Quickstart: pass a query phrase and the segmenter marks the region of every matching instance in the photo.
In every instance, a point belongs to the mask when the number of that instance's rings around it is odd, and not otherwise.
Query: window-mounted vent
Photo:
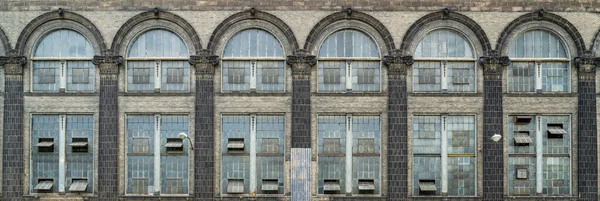
[[[359,179],[358,182],[358,189],[360,194],[373,194],[375,190],[375,184],[374,179]]]
[[[528,169],[526,168],[516,168],[516,179],[528,179]]]
[[[532,142],[532,140],[530,136],[528,131],[518,131],[514,133],[514,140],[515,146],[529,146]]]
[[[243,153],[245,148],[244,138],[229,138],[228,140],[227,149],[228,147],[228,152],[233,153]]]
[[[567,131],[563,129],[563,124],[547,124],[547,128],[548,138],[563,138],[563,136],[567,134]]]
[[[531,122],[532,118],[532,116],[515,116],[513,120],[514,123],[517,124],[529,124]]]
[[[244,193],[244,180],[242,179],[228,179],[227,184],[227,193],[232,194],[240,194]]]
[[[88,183],[87,179],[72,179],[72,182],[70,188],[69,186],[69,191],[74,192],[85,192],[87,191]]]
[[[70,145],[72,148],[72,152],[79,153],[87,153],[88,151],[88,138],[74,138],[73,137],[72,142]]]
[[[167,138],[166,141],[167,139],[165,146],[167,154],[168,153],[181,153],[184,151],[183,148],[183,140],[179,138]]]
[[[54,139],[52,138],[39,138],[38,144],[37,144],[34,146],[38,147],[38,152],[43,152],[50,153],[54,152]]]
[[[38,183],[34,188],[34,190],[36,190],[41,193],[49,193],[53,191],[53,179],[44,178],[40,178],[38,179]]]
[[[435,195],[437,191],[437,186],[436,188],[435,180],[419,180],[419,194],[422,195]]]
[[[340,180],[335,179],[337,180],[324,180],[323,191],[324,189],[324,194],[339,194],[341,190],[340,181]]]
[[[263,179],[262,182],[261,190],[264,192],[278,192],[279,190],[278,180],[276,179]]]

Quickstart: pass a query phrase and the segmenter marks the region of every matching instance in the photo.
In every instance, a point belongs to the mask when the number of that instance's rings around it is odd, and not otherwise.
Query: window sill
[[[237,92],[216,92],[215,95],[220,96],[291,96],[291,93],[281,92],[255,92],[245,91],[239,92],[235,91]]]
[[[448,200],[481,200],[482,198],[483,197],[475,196],[412,196],[413,200],[441,200],[439,199]]]
[[[418,92],[414,93],[408,93],[408,96],[417,97],[484,97],[484,93],[476,93],[475,92],[469,93],[437,93],[439,92],[432,93]]]
[[[195,94],[191,92],[119,92],[118,95],[121,96],[192,96]]]
[[[311,95],[318,96],[355,96],[374,97],[372,96],[379,97],[384,97],[389,95],[388,93],[380,92],[354,92],[350,93],[342,92],[337,93],[333,92],[312,92]]]
[[[24,92],[23,95],[26,96],[97,96],[100,94],[96,92]]]
[[[576,93],[543,93],[539,94],[535,93],[531,92],[533,93],[503,93],[504,96],[509,97],[576,97],[579,95]]]
[[[122,195],[118,197],[128,200],[148,200],[157,199],[155,200],[165,199],[165,198],[169,200],[188,200],[193,199],[193,196],[192,195],[184,194],[177,194],[173,195]]]
[[[549,200],[578,200],[578,197],[569,195],[559,196],[561,195],[542,195],[538,196],[506,196],[505,198],[508,200],[534,200],[538,199]]]

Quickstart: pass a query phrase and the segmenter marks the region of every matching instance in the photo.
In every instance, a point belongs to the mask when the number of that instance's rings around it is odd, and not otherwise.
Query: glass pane
[[[413,170],[420,170],[413,172],[413,185],[414,195],[425,195],[426,192],[432,195],[440,195],[441,189],[441,157],[419,157],[415,156],[413,160]],[[432,182],[435,184],[436,190],[435,192],[428,192],[420,191],[419,184],[421,182]]]
[[[512,62],[508,69],[509,81],[509,92],[535,92],[535,62]]]
[[[330,193],[337,194],[345,192],[345,162],[346,142],[346,121],[345,116],[319,116],[318,125],[318,152],[319,156],[318,177],[318,194]],[[339,141],[339,152],[328,152],[324,151],[326,147],[325,144],[326,139],[335,141]],[[330,180],[340,184],[340,191],[329,192],[324,189],[325,184],[325,180]]]
[[[475,147],[476,141],[475,132],[476,134],[475,125],[475,118],[472,116],[447,116],[447,134],[448,154],[475,154]]]
[[[284,171],[285,133],[284,123],[285,119],[283,116],[256,116],[257,140],[256,139],[257,154],[257,189],[259,194],[283,194],[284,186]],[[277,181],[278,189],[277,191],[263,191],[264,180],[272,180]],[[265,148],[272,150],[276,151],[266,152]],[[264,143],[269,141],[273,143],[267,144]]]
[[[570,120],[569,116],[544,116],[542,119],[542,123],[543,143],[544,147],[543,154],[569,154],[571,151],[571,140],[572,134],[571,136]],[[562,134],[559,138],[551,136],[548,132],[548,127],[555,127],[560,128],[566,131],[566,134]]]
[[[32,189],[38,184],[39,179],[49,179],[53,181],[54,186],[50,192],[53,193],[58,193],[58,187],[59,169],[58,165],[59,161],[59,129],[60,123],[58,115],[32,115],[32,137],[31,164],[31,184],[32,192],[40,192]],[[39,141],[48,141],[53,142],[53,146],[50,148],[50,152],[46,152],[40,151],[40,147],[36,147]]]
[[[508,133],[507,138],[509,145],[509,153],[524,154],[528,153],[533,154],[535,153],[536,141],[535,120],[531,120],[530,122],[526,123],[527,122],[519,123],[514,123],[514,118],[517,116],[509,116],[508,121]],[[527,135],[531,139],[532,143],[527,144],[519,144],[515,143],[515,138],[517,134]]]
[[[180,37],[174,33],[166,30],[158,29],[149,31],[137,37],[130,47],[128,57],[131,58],[159,57],[184,58],[189,58],[188,50],[186,45]]]
[[[420,41],[415,50],[415,58],[475,58],[469,41],[463,36],[457,32],[452,30],[446,29],[440,29],[427,33],[424,38]]]
[[[154,71],[155,65],[159,65],[154,61],[127,61],[127,87],[129,91],[143,91],[154,90],[154,80],[155,82],[154,75],[155,77]]]
[[[67,61],[67,90],[72,91],[92,91],[94,86],[94,78],[95,70],[94,72],[95,67],[91,61]]]
[[[448,68],[448,92],[474,92],[476,84],[475,67],[475,62],[447,62]]]
[[[508,178],[509,191],[509,195],[525,196],[534,195],[536,194],[536,157],[509,157]],[[527,169],[527,178],[517,178],[517,169]]]
[[[284,61],[256,61],[257,69],[257,80],[256,87],[258,91],[284,91],[284,81],[285,77],[284,72]]]
[[[260,29],[247,29],[239,32],[230,39],[224,49],[223,58],[240,57],[283,57],[284,54],[282,46],[277,38],[275,38],[272,34]]]
[[[476,190],[475,188],[476,176],[475,177],[476,168],[475,170],[476,164],[475,157],[448,157],[448,195],[475,195]]]
[[[437,92],[441,91],[441,65],[440,61],[420,61],[414,63],[413,78],[413,84],[415,92]]]
[[[522,33],[520,33],[517,37],[511,44],[509,48],[509,57],[514,58],[568,58],[566,51],[563,45],[561,40],[554,34],[547,31],[541,30],[533,30]]]
[[[174,194],[188,194],[188,183],[189,175],[188,177],[189,168],[188,164],[189,158],[188,154],[189,150],[189,142],[186,140],[183,141],[184,146],[182,152],[174,154],[167,154],[167,149],[166,147],[167,139],[171,138],[179,139],[178,134],[183,133],[190,135],[189,128],[190,121],[187,115],[161,115],[161,186],[161,192]],[[177,185],[169,185],[169,183],[173,183]]]
[[[441,122],[439,116],[413,116],[413,149],[415,154],[441,154]]]
[[[93,151],[94,141],[94,120],[93,115],[66,115],[66,143],[67,147],[66,154],[66,184],[65,189],[70,189],[70,187],[73,183],[73,179],[87,179],[87,188],[85,192],[93,193],[94,165]],[[87,144],[88,152],[73,152],[73,147],[68,145],[73,144],[74,138],[80,139],[82,138],[87,140]]]
[[[33,91],[58,91],[60,83],[60,74],[59,70],[61,63],[60,61],[33,61]]]
[[[380,156],[381,150],[380,120],[379,116],[353,116],[352,119],[353,124],[352,128],[353,142],[353,153],[352,162],[353,166],[352,171],[352,183],[353,188],[352,190],[354,194],[365,193],[369,193],[378,194],[380,191]],[[370,180],[374,181],[375,187],[374,191],[370,192],[364,192],[358,189],[358,185],[360,180]]]
[[[251,61],[222,61],[222,70],[223,74],[222,81],[223,91],[250,91],[250,70],[252,63]]]
[[[352,61],[352,77],[353,83],[352,90],[360,92],[361,91],[376,91],[376,92],[380,91],[380,61]]]
[[[89,41],[84,37],[80,34],[74,31],[70,30],[63,29],[52,32],[44,37],[39,43],[38,43],[34,53],[34,57],[38,58],[42,57],[61,58],[89,58],[91,59],[94,55],[94,51],[93,47]]]
[[[243,180],[244,184],[244,193],[248,193],[249,186],[250,172],[249,168],[250,164],[249,150],[250,146],[250,116],[222,116],[222,146],[221,148],[223,156],[221,177],[222,193],[227,194],[227,180],[233,179],[238,180]],[[241,139],[244,143],[244,150],[242,155],[238,154],[234,155],[228,153],[228,143],[232,139]]]
[[[377,45],[371,37],[367,35],[362,32],[355,30],[347,29],[336,32],[331,35],[325,40],[321,46],[319,53],[319,57],[323,58],[326,57],[337,57],[341,58],[343,57],[347,58],[352,57],[359,57],[380,58],[379,50]]]
[[[189,90],[190,76],[190,67],[188,61],[161,61],[162,68],[161,90],[170,91],[185,91]]]
[[[548,62],[546,63],[542,63],[542,90],[546,92],[567,92],[569,89],[569,74],[568,63],[552,62],[552,63]]]
[[[154,192],[153,186],[154,178],[154,152],[151,150],[154,150],[154,115],[129,115],[127,118],[127,140],[128,144],[127,153],[127,194],[153,194]],[[134,152],[134,148],[136,151],[140,148],[135,148],[141,140],[138,139],[145,139],[149,142],[147,146],[150,151],[146,153]]]
[[[319,61],[318,66],[319,64],[318,73],[318,90],[321,92],[345,92],[346,90],[345,81],[346,83],[346,75],[345,71],[346,67],[346,61]]]
[[[571,185],[570,176],[570,162],[571,162],[569,157],[544,157],[543,161],[544,165],[543,170],[543,178],[542,186],[543,194],[550,195],[566,195],[570,194],[570,183]]]

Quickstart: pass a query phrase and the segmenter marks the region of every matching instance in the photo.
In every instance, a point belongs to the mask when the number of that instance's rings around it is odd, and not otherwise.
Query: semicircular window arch
[[[380,92],[381,88],[381,57],[379,47],[372,37],[360,31],[352,29],[344,29],[333,33],[326,38],[321,45],[319,50],[318,69],[318,91],[321,92]]]
[[[261,29],[255,28],[251,28],[240,31],[228,40],[223,52],[222,61],[222,91],[229,92],[248,92],[252,91],[261,92],[284,92],[285,74],[285,59],[283,46],[277,38],[271,33]]]
[[[127,58],[127,91],[181,91],[185,92],[189,91],[190,81],[189,51],[187,46],[180,36],[170,31],[162,29],[155,29],[143,33],[135,38],[129,47]]]
[[[449,29],[437,29],[426,34],[419,42],[415,50],[415,63],[413,66],[413,91],[418,92],[432,92],[453,93],[476,92],[476,57],[471,42],[459,32]]]
[[[94,55],[94,48],[90,42],[81,34],[75,31],[67,29],[60,29],[51,32],[41,38],[41,40],[37,43],[33,52],[32,63],[32,79],[33,83],[32,88],[33,91],[55,92],[64,91],[94,91],[94,66],[91,61]]]
[[[567,49],[565,48],[563,40],[554,34],[546,30],[530,30],[519,34],[511,43],[508,54],[511,59],[511,64],[508,68],[509,83],[508,88],[509,92],[533,92],[537,93],[550,92],[570,92],[570,56]]]

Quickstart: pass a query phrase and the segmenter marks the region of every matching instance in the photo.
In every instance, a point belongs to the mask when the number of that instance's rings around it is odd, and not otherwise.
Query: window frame
[[[124,120],[124,171],[123,175],[124,179],[124,196],[135,196],[150,197],[154,196],[165,197],[182,197],[189,196],[193,191],[190,184],[194,174],[188,174],[188,182],[183,182],[184,185],[187,185],[187,189],[185,188],[182,190],[189,192],[184,194],[167,194],[162,191],[163,182],[161,181],[174,178],[162,178],[163,171],[162,170],[163,160],[159,160],[158,164],[154,159],[166,156],[187,156],[187,165],[186,170],[193,167],[193,159],[191,156],[190,143],[193,143],[193,134],[189,140],[182,140],[183,144],[183,152],[179,153],[170,153],[162,150],[167,148],[162,144],[162,139],[165,139],[165,144],[166,146],[166,140],[171,137],[165,136],[162,132],[163,116],[184,116],[189,119],[186,123],[187,134],[190,135],[191,125],[194,123],[190,123],[190,114],[186,113],[137,113],[124,113]],[[153,183],[152,186],[155,187],[159,184],[160,195],[151,194],[147,193],[143,194],[128,193],[128,189],[135,186],[128,186],[129,177],[128,173],[129,163],[128,157],[131,156],[150,156],[153,160],[152,166],[153,174],[149,175],[149,177],[131,178],[133,185],[133,181],[145,178],[148,180],[148,184]],[[150,137],[133,137],[131,138],[144,139],[148,139],[148,152],[135,152],[133,148],[133,141],[129,141],[128,116],[152,116],[153,120],[152,122],[154,131],[158,130],[158,139],[156,139],[157,135],[156,133],[152,133]],[[132,151],[128,152],[131,146]],[[157,118],[159,118],[158,125],[157,124]],[[153,169],[158,166],[158,170]],[[157,143],[160,147],[156,147]],[[156,149],[158,149],[158,153],[156,153]],[[154,181],[159,181],[158,184]]]
[[[125,71],[124,80],[125,78],[124,87],[125,91],[131,93],[153,93],[157,92],[166,93],[184,93],[191,92],[191,88],[193,80],[192,75],[191,65],[187,64],[189,74],[188,76],[189,82],[185,83],[186,76],[185,75],[185,66],[179,67],[177,68],[183,68],[184,72],[183,78],[183,86],[187,85],[187,90],[172,90],[162,89],[170,83],[163,84],[163,69],[169,69],[162,64],[165,62],[188,62],[189,60],[190,51],[188,45],[182,36],[175,31],[167,28],[160,27],[154,27],[142,31],[135,35],[129,42],[125,48],[126,55],[124,59]],[[162,31],[169,32],[178,37],[184,44],[188,55],[188,57],[130,57],[130,52],[134,43],[137,43],[139,37],[153,31]],[[129,90],[129,71],[135,68],[129,65],[129,62],[154,62],[153,67],[149,69],[154,72],[149,81],[154,80],[154,83],[151,82],[147,85],[153,84],[152,89],[146,90]],[[133,80],[131,80],[133,85]]]
[[[54,33],[65,30],[71,32],[77,33],[87,41],[91,46],[92,52],[97,53],[92,42],[94,40],[89,40],[86,35],[77,30],[69,28],[58,28],[45,33],[36,41],[34,46],[31,50],[31,57],[29,58],[32,62],[28,62],[30,79],[29,82],[31,92],[38,93],[54,93],[67,92],[92,93],[96,91],[96,84],[95,80],[96,76],[96,65],[92,64],[93,56],[89,58],[83,57],[36,57],[35,54],[44,39],[48,36]],[[55,67],[55,76],[59,79],[55,79],[55,83],[58,87],[57,90],[35,90],[33,86],[37,83],[34,83],[34,67],[36,62],[59,62],[59,66]],[[91,63],[88,73],[88,77],[92,76],[88,84],[90,84],[90,90],[77,90],[69,89],[69,84],[80,84],[78,83],[69,83],[69,76],[72,76],[72,73],[69,73],[70,66],[67,64],[74,61],[83,61]]]
[[[456,33],[456,35],[462,37],[468,43],[472,53],[472,57],[413,57],[415,64],[413,64],[411,70],[412,68],[411,80],[412,78],[412,93],[450,93],[454,94],[459,93],[478,93],[478,72],[478,53],[476,48],[472,40],[468,36],[468,35],[461,32],[452,27],[440,27],[428,31],[420,38],[414,47],[416,53],[416,49],[419,45],[425,38],[429,34],[436,31],[445,30]],[[439,91],[416,91],[415,86],[419,84],[415,82],[414,70],[416,70],[415,65],[417,62],[439,62],[439,66],[434,69],[440,69],[440,81],[439,85],[440,89]],[[462,62],[473,62],[473,79],[474,83],[471,84],[475,86],[474,87],[473,91],[460,91],[456,92],[448,91],[449,86],[453,79],[451,73],[449,73],[449,62],[457,63]],[[446,89],[443,89],[444,79],[446,80]],[[448,75],[447,76],[443,76],[445,70]]]
[[[411,166],[412,172],[410,176],[413,181],[413,188],[411,193],[413,197],[445,197],[449,198],[466,197],[476,197],[480,196],[478,189],[480,188],[478,184],[480,171],[479,172],[480,157],[478,152],[479,140],[479,128],[478,115],[469,113],[462,114],[458,113],[452,113],[448,114],[412,114],[413,119],[411,127],[412,136],[408,139],[412,139],[413,149],[412,154],[410,155],[413,166]],[[472,157],[475,162],[474,167],[474,180],[473,182],[474,194],[470,195],[452,195],[444,194],[443,189],[443,185],[445,184],[449,190],[450,186],[450,172],[448,167],[450,166],[449,158],[459,158],[461,157]],[[414,186],[417,172],[414,168],[414,162],[416,157],[430,157],[432,158],[439,157],[440,161],[440,168],[439,172],[440,176],[439,195],[434,194],[420,195],[415,194],[415,188],[419,188],[418,186]],[[415,153],[414,148],[415,132],[414,132],[416,124],[414,120],[415,117],[439,117],[440,135],[439,137],[440,147],[439,153]],[[447,134],[456,130],[447,129],[444,135],[444,129],[450,124],[447,119],[449,117],[472,117],[473,121],[473,130],[475,139],[468,139],[473,142],[474,149],[473,154],[467,153],[449,153],[449,147],[452,147],[452,142],[447,142],[451,139]],[[439,138],[432,138],[419,138],[421,139],[434,140]],[[446,155],[446,164],[443,164],[444,155]],[[425,123],[428,124],[432,124],[436,127],[437,123]],[[465,130],[457,130],[461,132]],[[447,145],[444,146],[444,141]],[[446,150],[443,149],[445,146]]]
[[[262,27],[256,26],[252,27],[249,27],[238,30],[234,33],[226,40],[222,47],[220,61],[221,59],[220,71],[221,75],[220,80],[221,93],[287,93],[287,68],[286,49],[281,39],[279,39],[275,33]],[[238,34],[249,30],[256,30],[263,31],[271,35],[281,45],[282,53],[282,57],[257,57],[225,56],[225,52],[229,43]],[[263,81],[258,79],[258,73],[259,69],[258,64],[260,62],[283,62],[282,68],[283,72],[281,76],[283,77],[283,83],[277,83],[283,85],[283,90],[257,90],[258,83]],[[249,80],[244,80],[244,85],[249,85],[247,90],[225,90],[225,75],[223,65],[223,63],[230,62],[237,62],[250,62],[250,67],[244,67],[243,68],[249,72]],[[267,69],[272,69],[272,67],[267,67]],[[231,83],[234,84],[242,84],[240,83]],[[235,67],[233,68],[241,68],[243,67]],[[272,82],[267,84],[273,84]]]

